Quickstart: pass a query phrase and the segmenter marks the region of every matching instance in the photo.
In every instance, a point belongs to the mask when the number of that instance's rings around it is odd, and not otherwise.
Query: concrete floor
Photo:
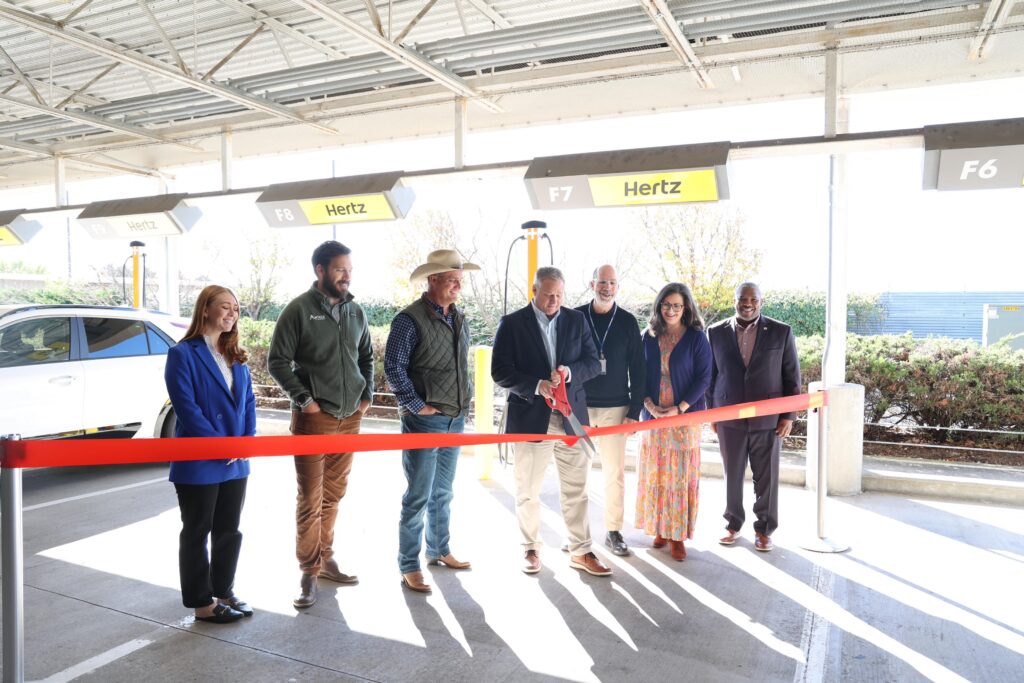
[[[852,546],[847,554],[819,555],[799,549],[815,528],[815,495],[799,488],[783,487],[775,552],[755,553],[749,535],[729,549],[718,545],[724,496],[721,479],[702,480],[698,528],[686,561],[678,564],[635,529],[624,532],[635,554],[624,559],[594,548],[616,573],[610,578],[587,577],[569,568],[559,545],[562,534],[556,482],[550,472],[544,491],[544,570],[536,576],[522,575],[510,472],[495,465],[491,480],[479,481],[480,463],[474,456],[462,457],[453,508],[453,552],[474,563],[467,573],[432,567],[426,574],[435,591],[429,598],[401,589],[397,567],[397,520],[404,483],[398,453],[359,454],[339,517],[336,546],[342,568],[362,579],[352,588],[323,582],[319,602],[301,613],[290,606],[299,578],[293,555],[294,474],[290,458],[255,459],[243,520],[244,542],[235,591],[257,609],[254,617],[232,625],[196,624],[181,605],[176,570],[177,507],[164,467],[79,468],[25,473],[26,679],[61,681],[623,681],[1012,681],[1024,677],[1024,537],[1024,509],[875,494],[828,501],[828,533]],[[604,534],[601,471],[592,471],[591,524],[596,539]],[[627,473],[627,525],[632,518],[635,474]]]

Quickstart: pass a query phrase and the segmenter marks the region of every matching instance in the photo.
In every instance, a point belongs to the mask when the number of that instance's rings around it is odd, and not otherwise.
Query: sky
[[[566,272],[568,291],[582,291],[593,268],[603,262],[617,263],[638,240],[633,209],[532,210],[519,171],[413,178],[416,201],[407,221],[289,229],[268,229],[249,196],[200,201],[203,216],[190,233],[174,239],[179,268],[185,278],[203,275],[233,287],[246,278],[251,244],[277,240],[287,259],[279,289],[285,300],[305,289],[313,278],[308,256],[319,241],[335,237],[352,247],[356,273],[352,291],[386,299],[393,284],[405,274],[393,269],[394,254],[408,236],[409,225],[431,212],[447,212],[459,228],[460,250],[503,272],[506,255],[524,220],[546,220],[557,263]],[[1024,242],[1024,189],[944,192],[921,190],[923,151],[900,149],[849,154],[843,195],[848,223],[847,286],[852,292],[1023,290],[1018,262]],[[820,97],[780,102],[474,133],[467,136],[467,165],[569,153],[727,140],[762,140],[823,134],[823,103]],[[744,213],[748,245],[762,252],[762,267],[756,275],[766,293],[774,289],[826,289],[829,157],[819,154],[729,161],[730,205]],[[902,129],[949,122],[1024,117],[1024,78],[856,95],[850,98],[850,132]],[[452,166],[453,139],[436,136],[283,156],[235,159],[233,187],[259,187],[272,183],[400,169],[408,171]],[[0,250],[0,260],[43,265],[54,278],[90,279],[105,263],[120,264],[130,253],[127,244],[91,240],[72,218],[57,216],[44,219],[42,231],[27,245]],[[69,203],[157,194],[163,190],[152,178],[124,177],[68,184]],[[220,189],[219,164],[175,168],[167,192],[200,192]],[[53,206],[52,187],[0,192],[0,208]],[[146,247],[150,268],[160,269],[166,263],[162,238]],[[511,271],[525,271],[525,249],[520,242],[512,248]]]

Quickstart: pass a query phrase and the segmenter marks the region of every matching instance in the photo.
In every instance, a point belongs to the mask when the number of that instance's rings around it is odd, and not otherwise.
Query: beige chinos
[[[612,434],[594,438],[595,444],[600,455],[602,474],[604,478],[604,522],[606,531],[619,531],[623,530],[625,484],[624,477],[626,434]],[[595,427],[617,426],[622,424],[628,412],[628,406],[612,407],[595,407],[589,406],[588,411],[590,426]]]
[[[514,450],[515,455],[514,470],[517,494],[516,501],[516,512],[525,550],[538,550],[544,546],[540,538],[540,493],[546,470],[553,454],[558,473],[560,488],[560,504],[569,539],[569,550],[574,557],[590,552],[591,542],[588,514],[587,478],[591,463],[580,443],[570,447],[561,441],[551,441],[516,443]],[[560,413],[553,413],[547,429],[547,434],[565,434]]]

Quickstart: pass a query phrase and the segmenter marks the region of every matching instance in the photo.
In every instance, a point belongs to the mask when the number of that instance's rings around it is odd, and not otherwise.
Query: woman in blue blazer
[[[165,371],[165,380],[176,417],[175,437],[251,436],[255,434],[255,400],[245,351],[239,346],[237,324],[239,313],[237,298],[226,288],[211,284],[201,291],[194,309],[191,324],[183,339],[169,351]],[[171,462],[170,479],[176,489],[182,522],[179,544],[179,568],[183,605],[195,609],[195,619],[216,623],[228,623],[253,614],[253,610],[233,593],[234,578],[242,540],[239,524],[250,467],[245,458]],[[212,537],[210,557],[207,553],[207,537]]]

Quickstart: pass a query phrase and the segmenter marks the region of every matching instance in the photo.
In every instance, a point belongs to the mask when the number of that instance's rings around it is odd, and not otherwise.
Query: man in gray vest
[[[464,271],[480,270],[479,266],[463,261],[456,250],[437,250],[428,255],[427,262],[416,268],[410,276],[411,283],[426,280],[426,292],[393,319],[385,351],[385,376],[398,402],[403,433],[462,433],[470,404],[471,388],[468,367],[469,332],[464,313],[454,306],[461,288]],[[403,450],[403,469],[407,480],[399,526],[399,565],[403,585],[414,592],[431,593],[431,586],[424,582],[419,557],[424,529],[424,511],[428,518],[426,526],[426,553],[429,564],[441,564],[453,569],[469,569],[470,563],[457,560],[449,550],[449,524],[453,485],[460,447]]]

